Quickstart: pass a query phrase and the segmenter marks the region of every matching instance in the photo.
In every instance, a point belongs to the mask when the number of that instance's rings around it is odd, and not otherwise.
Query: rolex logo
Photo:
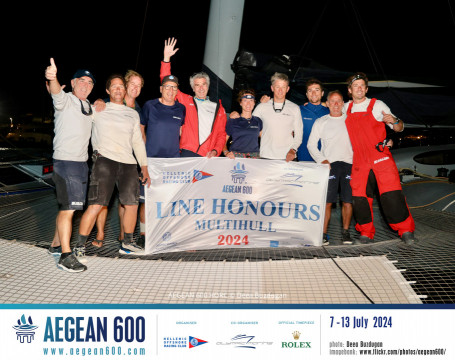
[[[294,339],[297,340],[298,340],[301,334],[300,332],[296,331],[295,330],[292,334]]]

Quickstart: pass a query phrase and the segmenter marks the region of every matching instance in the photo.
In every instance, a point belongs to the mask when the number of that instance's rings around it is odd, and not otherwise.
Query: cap
[[[93,75],[87,70],[84,70],[80,69],[76,71],[72,78],[73,79],[80,78],[85,76],[90,77],[93,81],[94,85],[95,83],[95,79]]]
[[[178,82],[178,78],[176,76],[172,75],[168,75],[163,78],[162,85],[166,83],[167,82],[173,82],[178,85],[179,84]]]

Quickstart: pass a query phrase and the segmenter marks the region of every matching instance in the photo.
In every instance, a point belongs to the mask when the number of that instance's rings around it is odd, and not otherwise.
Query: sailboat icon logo
[[[31,343],[33,339],[34,341],[34,334],[36,333],[33,331],[39,327],[34,325],[31,316],[28,317],[28,322],[26,319],[24,315],[25,314],[23,314],[20,319],[17,320],[18,325],[12,327],[16,330],[17,338],[20,342],[21,343],[26,343],[24,342]]]

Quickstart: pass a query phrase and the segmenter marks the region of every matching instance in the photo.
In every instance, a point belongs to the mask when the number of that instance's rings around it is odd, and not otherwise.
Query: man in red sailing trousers
[[[414,236],[415,224],[408,207],[403,193],[397,168],[389,149],[384,143],[386,136],[386,125],[396,132],[401,132],[404,127],[403,121],[392,115],[388,106],[380,100],[366,98],[368,87],[368,80],[365,74],[359,72],[347,79],[348,93],[353,99],[344,105],[344,110],[347,115],[346,124],[353,150],[353,161],[351,179],[351,184],[353,199],[353,210],[356,221],[356,230],[360,232],[360,239],[356,242],[362,244],[374,241],[375,229],[373,223],[373,196],[376,182],[379,190],[380,201],[386,220],[392,229],[396,231],[403,241],[410,246],[415,240]]]

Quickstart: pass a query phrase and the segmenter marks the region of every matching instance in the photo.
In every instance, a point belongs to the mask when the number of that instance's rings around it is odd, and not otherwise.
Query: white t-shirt
[[[209,136],[212,130],[212,126],[215,118],[216,112],[217,103],[208,100],[200,101],[196,99],[194,101],[197,107],[198,111],[199,140],[199,144],[204,143]]]
[[[128,164],[135,164],[137,158],[137,162],[141,166],[147,165],[147,159],[145,146],[140,129],[140,122],[139,115],[137,111],[127,106],[108,102],[105,109],[100,112],[94,112],[94,122],[92,134],[92,145],[93,149],[98,151],[101,155],[117,162]]]
[[[291,148],[297,150],[302,141],[303,131],[303,124],[299,106],[289,100],[285,100],[283,108],[283,103],[275,103],[273,106],[273,98],[265,103],[260,103],[253,112],[253,115],[259,117],[263,123],[263,127],[260,146],[260,157],[271,159],[284,159]],[[282,109],[282,111],[277,113],[273,108],[278,109]]]
[[[57,94],[51,94],[53,101],[55,111],[54,128],[55,135],[53,141],[53,158],[59,160],[76,161],[85,162],[88,158],[88,148],[92,127],[92,117],[83,114],[81,110],[81,101],[74,94],[61,91]],[[89,105],[86,101],[82,101],[85,111],[89,112]]]
[[[378,122],[382,122],[383,118],[382,110],[387,114],[390,114],[394,116],[391,111],[389,107],[382,101],[377,99],[373,107],[372,113],[375,118]],[[366,112],[369,104],[371,100],[370,98],[365,98],[365,100],[358,104],[353,104],[351,111],[352,113],[359,112]],[[348,108],[351,101],[345,103],[343,109],[343,113],[347,113]],[[392,129],[393,129],[392,123],[387,125]]]
[[[338,161],[342,161],[347,163],[352,164],[353,152],[348,132],[345,124],[346,114],[343,114],[339,117],[333,117],[328,114],[316,120],[312,128],[307,145],[309,151],[314,160],[318,163],[327,160],[331,163]],[[318,149],[318,141],[321,140],[321,150]]]

